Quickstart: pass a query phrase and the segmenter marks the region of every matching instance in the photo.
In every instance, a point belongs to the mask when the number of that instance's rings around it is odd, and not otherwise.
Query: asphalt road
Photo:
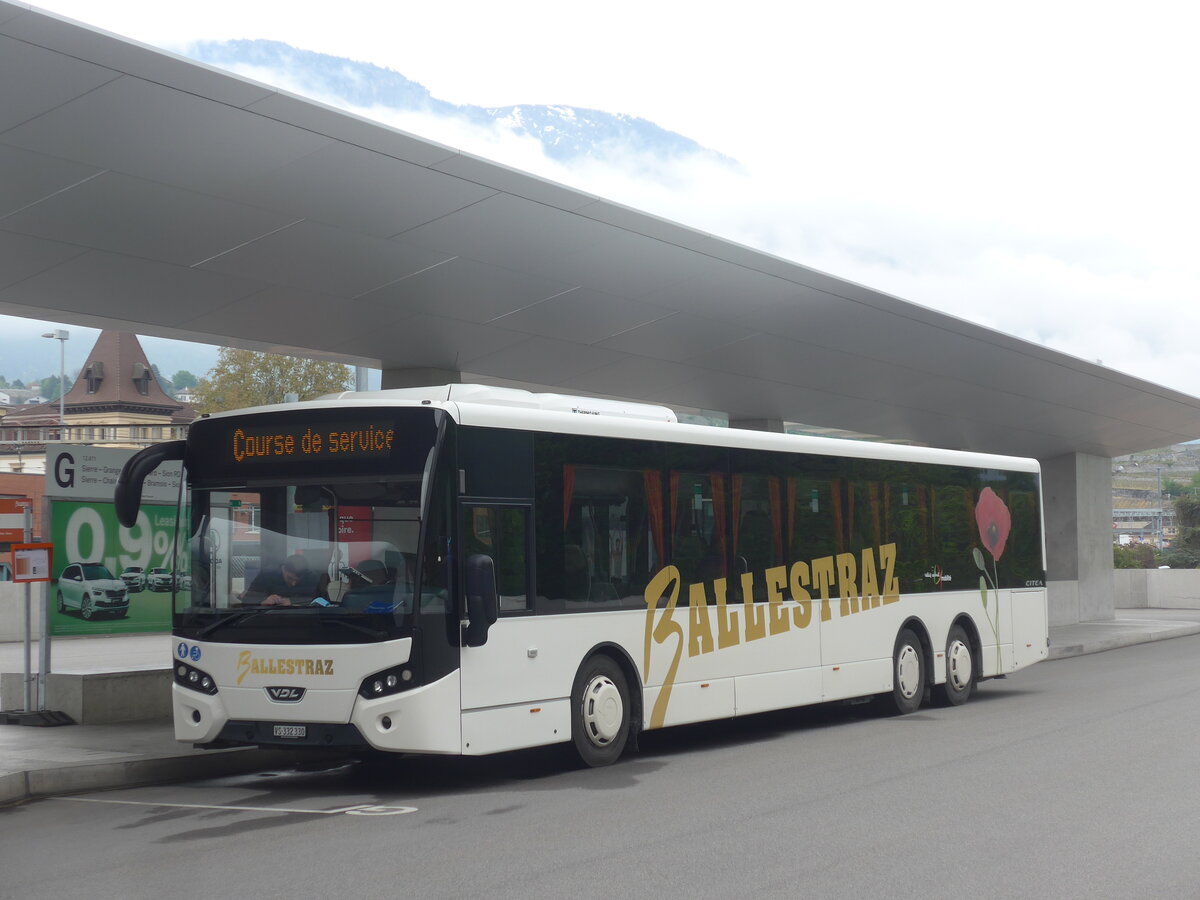
[[[47,799],[0,811],[0,898],[329,897],[650,898],[831,897],[1107,898],[1200,896],[1200,636],[1040,664],[1005,681],[987,682],[966,706],[887,719],[864,707],[817,708],[644,736],[641,752],[608,769],[580,770],[559,751],[524,752],[486,759],[427,758],[260,775]]]

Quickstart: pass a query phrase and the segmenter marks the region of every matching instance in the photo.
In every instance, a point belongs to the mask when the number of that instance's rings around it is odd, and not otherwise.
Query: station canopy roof
[[[1200,437],[1200,400],[381,125],[16,3],[0,1],[0,313],[329,359],[386,369],[436,368],[487,381],[728,412],[732,420],[785,420],[932,445],[1047,458],[1071,452],[1112,456]]]

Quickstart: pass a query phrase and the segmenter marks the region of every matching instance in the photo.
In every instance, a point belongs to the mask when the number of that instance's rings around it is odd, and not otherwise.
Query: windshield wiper
[[[198,640],[224,627],[247,622],[253,618],[266,614],[287,611],[296,612],[306,607],[269,607],[267,608],[242,611],[228,615],[202,628],[194,638]],[[387,632],[376,629],[372,629],[340,618],[343,613],[339,612],[332,614],[319,614],[318,618],[322,623],[335,624],[361,633],[376,639],[387,637]]]
[[[254,617],[281,609],[285,609],[289,607],[271,607],[271,608],[247,610],[227,615],[201,629],[195,639],[199,639],[223,627],[239,622],[243,622]]]
[[[387,632],[376,629],[373,629],[351,622],[339,617],[331,615],[322,615],[318,617],[322,623],[329,624],[335,624],[378,639],[387,637]]]

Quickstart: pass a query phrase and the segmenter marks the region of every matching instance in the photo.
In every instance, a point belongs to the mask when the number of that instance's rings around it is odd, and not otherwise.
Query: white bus
[[[824,702],[874,697],[900,714],[928,701],[963,704],[981,680],[1004,676],[1047,656],[1047,615],[1038,464],[1019,458],[681,424],[663,407],[466,385],[336,395],[309,402],[203,417],[192,425],[187,441],[154,445],[130,460],[116,489],[118,517],[135,522],[143,478],[163,459],[183,459],[187,484],[173,581],[174,725],[177,739],[201,746],[284,745],[477,755],[570,741],[589,765],[612,764],[643,730]]]

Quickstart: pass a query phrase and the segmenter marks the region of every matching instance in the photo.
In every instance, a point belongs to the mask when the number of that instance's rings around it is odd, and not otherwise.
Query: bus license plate
[[[302,725],[277,725],[273,725],[273,736],[277,738],[301,739],[306,737],[306,726]]]

